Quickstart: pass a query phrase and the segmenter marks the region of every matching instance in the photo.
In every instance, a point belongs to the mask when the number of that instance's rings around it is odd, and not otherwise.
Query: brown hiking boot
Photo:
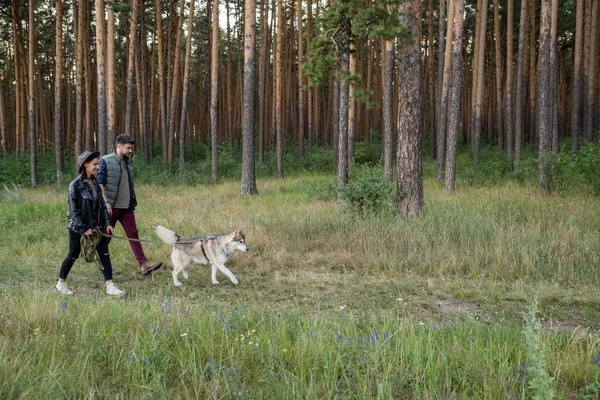
[[[140,266],[141,270],[141,274],[143,275],[147,275],[161,268],[163,264],[162,262],[152,262],[148,260],[147,260]]]

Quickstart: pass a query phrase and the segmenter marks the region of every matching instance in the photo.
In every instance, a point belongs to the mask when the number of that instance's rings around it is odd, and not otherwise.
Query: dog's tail
[[[171,244],[176,244],[179,238],[179,236],[174,232],[160,225],[154,225],[154,230],[157,235],[160,239],[166,243]]]

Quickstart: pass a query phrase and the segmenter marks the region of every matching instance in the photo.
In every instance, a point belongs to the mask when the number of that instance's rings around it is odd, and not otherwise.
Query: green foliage
[[[597,144],[591,143],[581,147],[578,152],[571,151],[568,143],[563,146],[559,155],[552,157],[551,161],[552,167],[552,179],[550,185],[551,190],[564,191],[571,191],[578,187],[588,187],[596,196],[600,196],[600,155]]]
[[[376,216],[379,217],[389,217],[394,215],[394,191],[393,185],[386,180],[385,176],[379,168],[363,167],[357,167],[346,185],[338,189],[340,199],[345,210],[352,215],[362,217]]]
[[[538,308],[538,296],[534,295],[528,306],[528,312],[525,316],[525,325],[523,329],[527,351],[528,366],[526,368],[527,379],[529,388],[533,393],[533,400],[552,400],[555,396],[555,392],[553,389],[553,378],[546,372],[547,362],[544,353],[541,341],[541,336],[542,326],[537,318]]]
[[[382,161],[382,156],[381,143],[375,142],[365,143],[367,142],[360,142],[355,144],[355,149],[354,164],[359,165],[372,166],[381,165]]]

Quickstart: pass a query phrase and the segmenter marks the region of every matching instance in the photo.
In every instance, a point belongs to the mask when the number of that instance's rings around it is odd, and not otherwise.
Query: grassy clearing
[[[210,286],[210,269],[195,267],[181,290],[175,290],[167,267],[148,278],[140,277],[127,242],[114,240],[110,248],[114,266],[121,272],[114,280],[129,293],[125,299],[110,299],[101,293],[102,279],[95,266],[78,260],[68,279],[76,295],[65,300],[53,291],[56,274],[67,250],[65,188],[22,189],[21,198],[4,197],[0,205],[0,264],[4,268],[0,286],[0,397],[94,397],[337,398],[478,398],[531,397],[540,388],[532,387],[525,366],[535,364],[524,335],[524,314],[534,293],[540,298],[538,319],[543,328],[536,342],[556,389],[569,397],[593,393],[600,379],[598,360],[600,303],[597,284],[600,273],[600,200],[583,194],[546,196],[530,185],[511,182],[493,187],[462,187],[454,196],[445,195],[436,181],[426,180],[426,210],[423,217],[409,220],[368,218],[359,220],[346,213],[327,194],[333,175],[314,174],[259,181],[260,197],[240,197],[238,182],[211,186],[138,186],[138,225],[142,238],[157,240],[150,228],[158,222],[185,236],[202,236],[245,228],[250,252],[233,256],[228,265],[241,282],[237,288],[219,274],[220,286]],[[170,247],[160,243],[144,245],[149,258],[169,260]]]

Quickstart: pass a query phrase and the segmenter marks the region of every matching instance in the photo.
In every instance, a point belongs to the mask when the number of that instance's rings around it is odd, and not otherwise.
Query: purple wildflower
[[[237,317],[237,314],[235,309],[233,309],[232,314],[234,318]]]
[[[437,330],[437,326],[434,322],[432,325],[432,329],[435,330]]]
[[[150,363],[150,361],[148,359],[144,358],[143,359],[144,363],[147,365],[151,364]]]
[[[120,335],[120,332],[117,332],[113,335],[116,337]]]
[[[470,341],[472,342],[476,341],[475,340],[474,336],[471,336]]]
[[[361,335],[359,338],[359,342],[362,343],[363,343],[363,338]]]
[[[375,337],[371,336],[370,337],[371,340],[374,344],[376,341]]]
[[[219,316],[222,324],[224,328],[227,328],[227,324],[221,312],[219,312]]]
[[[599,363],[599,354],[598,349],[595,349],[594,356],[594,365],[598,365]]]
[[[55,316],[52,318],[58,323],[60,323],[60,318],[59,318]]]
[[[385,339],[388,340],[389,338],[389,334],[386,332],[384,335]]]
[[[215,372],[213,361],[212,355],[209,355],[209,364],[211,372],[214,374]]]
[[[347,337],[348,344],[350,344],[350,346],[353,342],[351,338]]]
[[[212,385],[211,389],[213,392],[217,392],[218,390],[219,389],[215,386],[217,385]]]
[[[526,382],[527,380],[527,371],[523,371],[523,381]]]
[[[159,302],[159,304],[158,302],[160,310],[163,314],[165,312],[165,308],[163,307],[162,303]]]
[[[506,387],[504,387],[504,395],[507,396],[508,396],[508,391]]]
[[[459,347],[459,353],[462,353],[463,350],[462,347]]]
[[[67,304],[65,300],[61,301],[60,306],[61,304],[61,311],[64,313],[67,308]]]
[[[482,375],[484,377],[488,376],[487,375],[487,370],[483,370]]]
[[[525,369],[529,368],[528,367],[528,363],[529,362],[525,361],[524,366]]]
[[[377,330],[375,328],[373,332],[375,337],[378,338],[379,338],[379,335]]]
[[[309,333],[311,339],[314,339],[313,335],[313,331],[311,329]]]
[[[518,400],[518,397],[514,391],[514,390],[511,389],[512,395],[514,400]]]
[[[228,369],[225,365],[224,370],[227,376],[228,375],[229,377],[229,374],[230,376],[229,371]]]
[[[168,304],[167,312],[170,314],[172,310],[172,304],[173,302],[171,297],[170,299],[169,297],[167,305]]]
[[[237,371],[233,366],[232,369],[236,377],[239,377],[239,375]]]
[[[341,337],[340,333],[336,332],[336,343],[339,343],[341,341]]]
[[[159,333],[160,329],[159,324],[156,324],[154,328],[155,333]]]

